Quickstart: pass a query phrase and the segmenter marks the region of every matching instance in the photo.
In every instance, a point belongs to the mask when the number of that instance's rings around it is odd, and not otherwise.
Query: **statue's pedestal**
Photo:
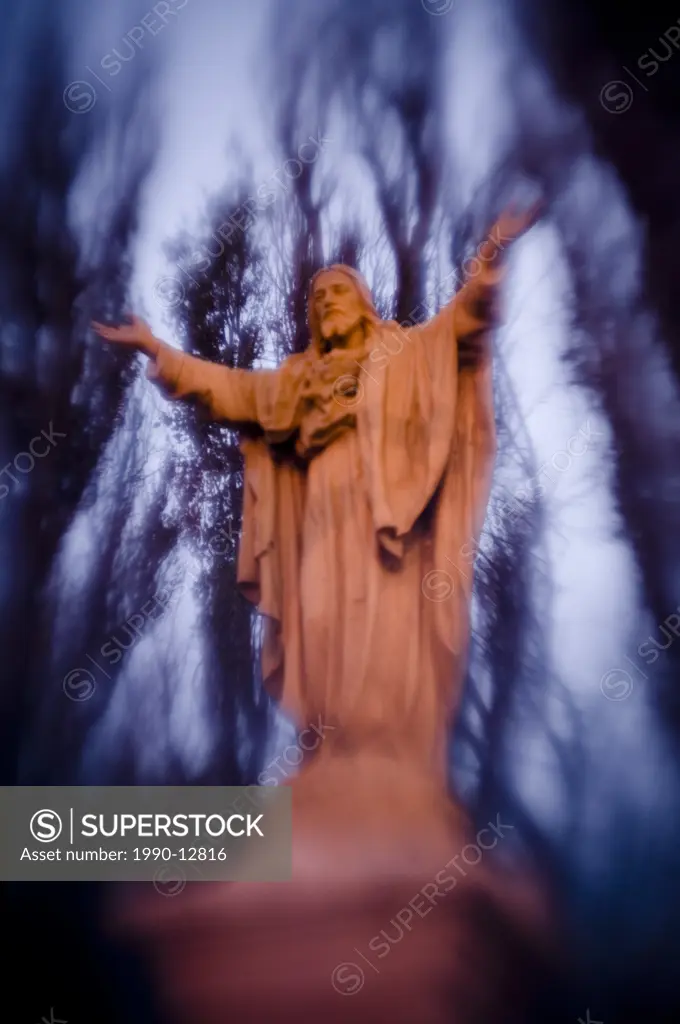
[[[540,914],[526,889],[500,882],[485,861],[490,856],[469,832],[462,815],[429,781],[397,763],[379,758],[332,758],[316,762],[293,783],[293,881],[286,883],[191,883],[174,899],[160,899],[156,894],[132,905],[126,921],[155,963],[161,993],[169,1010],[168,1019],[188,1024],[337,1022],[358,1021],[374,1024],[443,1024],[510,1020],[519,1013],[538,965],[537,945]],[[488,850],[495,833],[483,836]]]

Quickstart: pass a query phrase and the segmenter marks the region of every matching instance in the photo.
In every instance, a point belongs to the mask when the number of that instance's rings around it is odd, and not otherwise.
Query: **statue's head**
[[[351,267],[341,264],[334,264],[317,272],[311,280],[308,303],[308,316],[312,345],[320,349],[331,337],[348,337],[360,322],[376,323],[380,318],[374,305],[370,291],[363,277]]]

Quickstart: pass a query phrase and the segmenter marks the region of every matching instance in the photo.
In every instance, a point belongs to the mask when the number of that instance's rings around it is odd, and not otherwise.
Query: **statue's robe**
[[[226,368],[163,346],[149,373],[170,397],[198,400],[210,417],[242,428],[245,488],[238,575],[240,587],[268,619],[262,655],[264,683],[300,727],[321,721],[336,746],[375,749],[419,762],[420,768],[445,780],[445,732],[460,697],[469,631],[473,554],[484,520],[496,452],[488,333],[494,320],[501,265],[489,262],[470,278],[451,303],[426,324],[405,327],[378,319],[373,308],[362,348],[323,352],[314,344],[303,354],[290,356],[278,369],[249,371]]]

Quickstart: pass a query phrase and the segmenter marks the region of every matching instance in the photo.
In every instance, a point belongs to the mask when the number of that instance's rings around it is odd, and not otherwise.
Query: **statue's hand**
[[[128,346],[149,356],[155,356],[161,343],[154,336],[148,323],[139,317],[132,315],[130,319],[130,323],[112,327],[93,321],[91,325],[97,334],[107,341],[117,344]]]
[[[493,234],[505,241],[513,241],[525,234],[540,218],[544,208],[544,204],[541,200],[524,210],[515,205],[509,207],[504,210],[496,223]]]

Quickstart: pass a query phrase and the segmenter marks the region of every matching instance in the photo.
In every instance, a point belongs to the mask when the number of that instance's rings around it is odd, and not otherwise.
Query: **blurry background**
[[[250,783],[295,739],[258,684],[258,621],[234,588],[242,470],[235,434],[165,404],[144,380],[141,361],[105,347],[87,329],[91,317],[116,321],[130,308],[148,317],[157,334],[202,356],[242,367],[271,365],[306,345],[305,292],[311,273],[337,259],[363,270],[384,316],[419,319],[431,314],[455,292],[463,264],[507,200],[546,196],[547,216],[513,251],[505,325],[495,338],[499,451],[494,491],[478,561],[473,649],[463,715],[451,746],[451,783],[480,821],[500,815],[515,825],[517,853],[533,858],[553,882],[570,938],[571,962],[562,988],[545,995],[551,1020],[674,1020],[680,1005],[675,961],[680,951],[680,758],[680,264],[674,250],[680,219],[680,15],[572,0],[169,0],[159,3],[2,0],[0,174],[0,756],[2,784]],[[101,893],[96,886],[4,886],[2,924],[31,983],[20,987],[19,1019],[85,1022],[154,1021],[153,995],[139,967],[105,938],[97,922]]]

